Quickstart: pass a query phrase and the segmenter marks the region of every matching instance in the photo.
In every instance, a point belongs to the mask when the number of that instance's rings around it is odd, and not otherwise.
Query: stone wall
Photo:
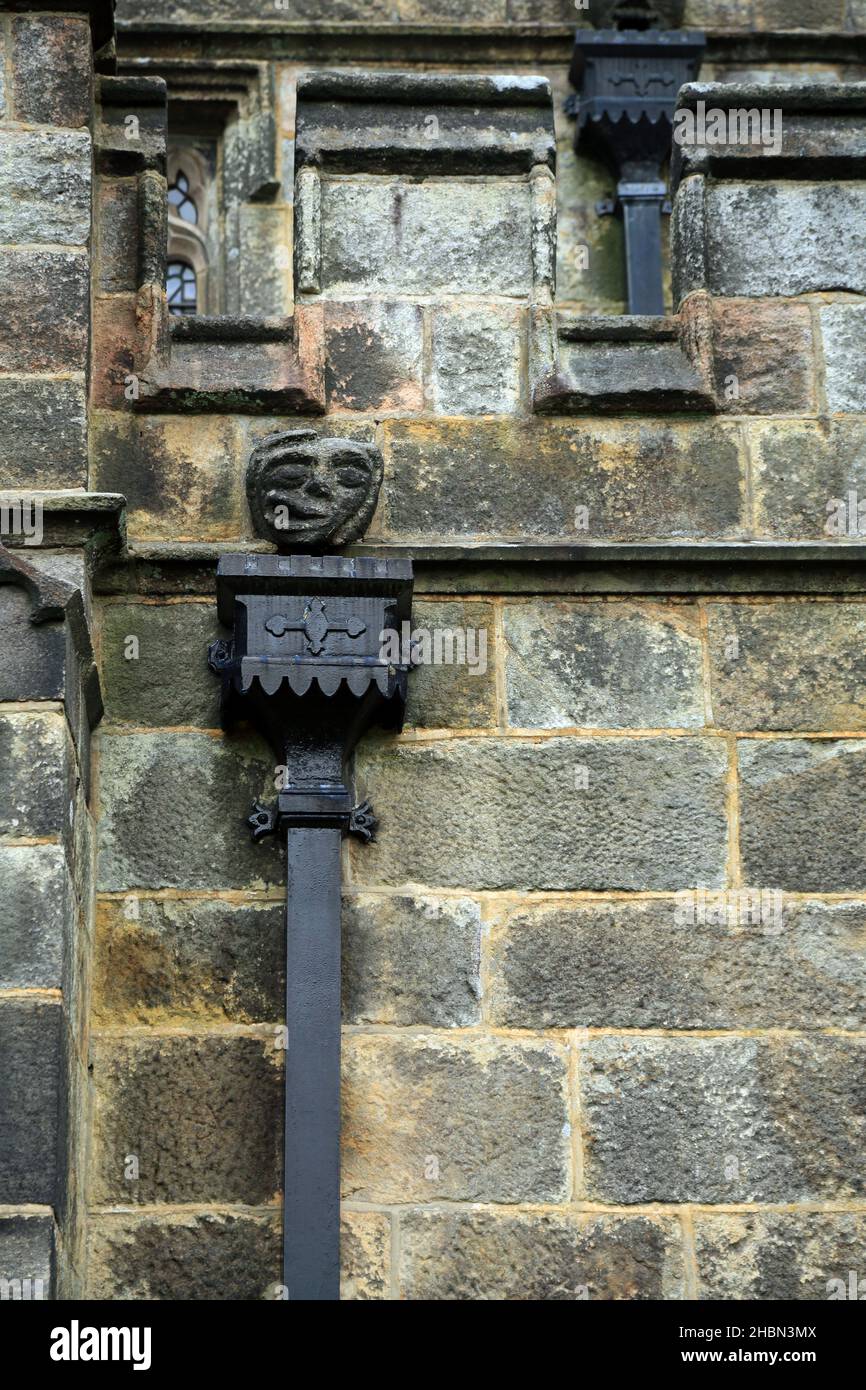
[[[675,166],[670,314],[650,321],[622,317],[621,227],[593,213],[610,177],[571,150],[573,124],[564,115],[571,4],[484,4],[327,8],[327,26],[314,35],[317,7],[208,6],[208,35],[195,5],[119,6],[120,75],[102,74],[96,160],[95,316],[88,471],[73,483],[127,499],[128,548],[93,553],[96,658],[105,708],[92,761],[98,846],[95,929],[81,934],[80,979],[93,978],[88,1014],[93,1110],[74,1130],[86,1147],[88,1298],[255,1299],[271,1296],[280,1276],[284,864],[276,843],[250,844],[244,825],[252,801],[273,792],[273,754],[250,733],[224,734],[205,649],[218,633],[213,571],[222,550],[260,550],[243,497],[245,459],[267,433],[301,426],[378,443],[386,463],[378,512],[357,550],[415,556],[415,628],[476,643],[474,661],[421,664],[412,676],[405,732],[367,739],[357,754],[356,780],[381,817],[377,843],[344,848],[343,1297],[353,1299],[819,1299],[862,1260],[866,1214],[862,1157],[866,894],[863,784],[866,744],[864,392],[863,165],[860,9],[848,5],[690,4],[687,19],[715,35],[702,77],[728,83],[704,96],[753,104],[755,83],[811,78],[773,94],[791,136],[779,159],[741,167],[730,151]],[[159,291],[165,95],[181,57],[189,71],[244,59],[269,67],[279,185],[261,196],[266,282],[293,291],[273,316],[172,330]],[[136,112],[148,137],[137,152],[115,132]],[[57,832],[29,828],[26,853],[50,851]],[[11,711],[20,721],[63,720],[54,707]],[[275,237],[292,235],[295,255],[268,259]],[[363,27],[379,24],[376,59],[365,57]],[[39,486],[73,486],[47,465]]]

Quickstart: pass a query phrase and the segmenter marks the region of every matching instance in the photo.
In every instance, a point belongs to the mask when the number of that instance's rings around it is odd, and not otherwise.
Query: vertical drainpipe
[[[696,78],[706,42],[702,32],[667,30],[581,30],[577,31],[569,77],[579,96],[567,99],[566,110],[577,117],[575,149],[597,155],[614,171],[618,179],[616,197],[597,205],[600,215],[622,211],[625,237],[628,314],[663,315],[661,217],[667,206],[667,192],[661,170],[671,151],[673,118],[679,87]]]
[[[340,939],[341,839],[349,832],[369,841],[376,825],[369,805],[355,805],[349,764],[358,739],[372,725],[397,730],[402,726],[409,663],[383,654],[382,632],[401,633],[411,614],[412,566],[408,560],[332,556],[227,554],[221,557],[216,576],[220,622],[234,630],[231,640],[215,642],[208,651],[211,669],[222,677],[222,723],[228,730],[240,719],[250,721],[269,741],[286,775],[274,807],[256,803],[248,822],[255,840],[273,832],[285,835],[287,874],[286,927],[286,1039],[283,1281],[288,1299],[323,1301],[339,1299],[340,1053]]]

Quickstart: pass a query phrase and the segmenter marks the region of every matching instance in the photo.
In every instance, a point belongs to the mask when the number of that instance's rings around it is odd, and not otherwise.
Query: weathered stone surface
[[[710,604],[707,609],[713,718],[720,727],[738,730],[769,730],[850,731],[866,729],[866,606],[852,603],[796,603],[761,604]]]
[[[521,394],[521,359],[525,349],[526,311],[509,306],[472,303],[437,308],[432,315],[432,403],[435,410],[446,416],[511,414],[519,409]]]
[[[285,209],[281,206],[258,206],[246,204],[239,208],[240,250],[240,313],[261,317],[278,316],[289,312],[291,297],[291,259],[290,225]]]
[[[0,812],[0,833],[12,837],[56,837],[62,833],[67,811],[68,748],[65,726],[62,715],[55,713],[19,712],[0,716],[0,785],[4,790]]]
[[[694,425],[587,421],[569,422],[385,422],[386,473],[381,508],[388,537],[421,536],[518,539],[580,543],[596,540],[665,537],[734,537],[744,533],[741,463],[738,442],[730,424]]]
[[[700,1299],[708,1300],[779,1300],[818,1301],[849,1296],[849,1271],[857,1271],[855,1297],[862,1296],[862,1257],[866,1233],[866,1221],[861,1213],[806,1212],[798,1213],[767,1212],[695,1217],[695,1239]]]
[[[371,894],[345,898],[343,910],[343,980],[344,1016],[347,1022],[439,1027],[468,1026],[480,1021],[480,909],[473,900],[411,896],[380,896]]]
[[[87,132],[11,131],[0,131],[0,241],[7,243],[51,243],[84,245],[90,232],[91,141]]]
[[[527,183],[506,181],[477,184],[459,182],[413,183],[398,179],[367,183],[327,180],[322,181],[322,289],[333,295],[350,296],[353,292],[410,293],[456,292],[518,296],[528,295],[532,283],[529,188]]]
[[[98,412],[92,417],[94,486],[98,490],[123,493],[127,498],[130,537],[195,541],[239,536],[243,528],[243,470],[237,465],[240,454],[236,422],[230,417],[198,416],[193,423],[185,416],[150,416],[133,419],[115,412]]]
[[[431,660],[421,662],[413,672],[409,685],[406,718],[407,725],[421,728],[471,728],[489,726],[496,723],[495,654],[494,610],[491,604],[459,601],[435,602],[418,600],[413,605],[413,632],[429,634]],[[424,637],[417,639],[418,657],[425,655]]]
[[[10,1281],[11,1291],[4,1294],[5,1298],[24,1298],[42,1300],[51,1298],[54,1254],[54,1225],[51,1216],[23,1213],[0,1216],[0,1280]]]
[[[401,1217],[400,1295],[407,1299],[541,1301],[676,1299],[683,1297],[683,1264],[677,1223],[662,1218],[555,1214],[542,1212],[498,1213],[476,1209],[459,1213],[451,1211],[410,1211]]]
[[[83,252],[22,248],[4,250],[4,273],[0,286],[0,369],[12,373],[21,372],[84,371],[86,361],[89,291],[88,258]]]
[[[280,1281],[281,1243],[279,1214],[168,1213],[159,1217],[128,1215],[96,1217],[89,1225],[87,1298],[112,1300],[247,1301],[267,1298],[269,1287]]]
[[[194,725],[212,730],[219,727],[220,682],[207,667],[207,646],[221,634],[214,603],[106,604],[101,611],[101,677],[107,722],[137,725]],[[177,680],[178,671],[184,670],[184,680]]]
[[[105,735],[100,738],[101,809],[98,884],[103,891],[168,887],[211,889],[263,886],[283,879],[276,837],[262,844],[251,844],[246,822],[253,800],[274,796],[274,754],[259,741],[221,738],[201,733],[164,734]]]
[[[390,1255],[391,1219],[388,1214],[371,1211],[343,1211],[341,1223],[341,1273],[340,1300],[382,1300],[389,1296],[391,1265]]]
[[[767,424],[755,436],[755,498],[758,536],[773,538],[833,540],[857,539],[866,536],[866,426],[858,420],[821,423]],[[856,494],[852,508],[850,498],[852,491]],[[858,518],[858,501],[862,504]]]
[[[4,1060],[0,1072],[0,1113],[4,1118],[0,1131],[0,1205],[27,1204],[54,1204],[58,1195],[59,1091],[62,1062],[62,1008],[59,999],[18,998],[0,1000],[0,1054]]]
[[[399,301],[352,301],[325,303],[326,389],[329,408],[356,411],[374,410],[408,412],[423,410],[422,355],[423,338],[422,313],[418,306]]]
[[[866,757],[866,740],[796,740],[742,741],[737,745],[740,776],[740,833],[743,871],[747,881],[793,891],[860,892],[866,875],[866,808],[862,794]]]
[[[283,903],[240,903],[227,900],[169,900],[128,897],[100,900],[97,913],[93,990],[93,1018],[99,1023],[139,1025],[169,1019],[189,1021],[213,1020],[240,1023],[279,1022],[285,1011],[285,917]]]
[[[90,30],[87,16],[31,14],[13,18],[11,56],[16,118],[23,121],[74,127],[86,124],[91,114],[91,77],[92,67]]]
[[[667,413],[694,410],[707,412],[715,408],[712,393],[678,342],[667,334],[659,334],[655,342],[637,330],[632,341],[611,333],[607,325],[622,322],[621,318],[598,320],[606,326],[600,332],[595,326],[596,314],[582,320],[598,338],[591,338],[584,328],[560,334],[556,371],[533,381],[533,410],[547,415]]]
[[[683,28],[717,28],[722,16],[725,30],[753,31],[826,30],[842,30],[844,18],[844,0],[759,0],[726,0],[723,10],[715,0],[686,0]]]
[[[757,182],[740,184],[720,183],[707,185],[707,249],[708,287],[714,295],[789,296],[824,290],[846,290],[856,293],[866,293],[866,273],[859,230],[866,218],[866,187],[860,184],[827,182],[818,184]]]
[[[68,488],[87,487],[87,435],[84,377],[79,380],[39,380],[11,377],[0,378],[0,483],[3,488]]]
[[[280,1185],[282,1130],[282,1054],[275,1029],[272,1037],[236,1033],[189,1035],[168,1034],[95,1037],[91,1046],[94,1105],[95,1200],[99,1203],[140,1204],[221,1201],[254,1205],[272,1201]],[[125,1176],[134,1171],[132,1160],[136,1159],[138,1176]]]
[[[831,304],[821,307],[820,317],[825,367],[825,382],[828,407],[831,412],[866,412],[866,373],[862,367],[866,353],[866,306],[855,304]]]
[[[569,1142],[563,1129],[567,1120],[565,1055],[558,1043],[519,1043],[493,1038],[450,1041],[437,1034],[401,1037],[355,1034],[344,1039],[343,1191],[345,1197],[372,1202],[459,1200],[514,1202],[566,1200]]]
[[[696,738],[587,739],[559,738],[541,741],[484,739],[410,745],[366,742],[358,753],[358,771],[366,793],[380,812],[382,831],[377,842],[354,854],[354,871],[362,884],[422,883],[466,888],[605,889],[675,889],[699,883],[719,886],[724,880],[726,833],[724,813],[725,752],[719,741]]]
[[[696,609],[613,603],[578,604],[529,602],[505,607],[504,629],[507,648],[506,677],[509,722],[514,726],[548,728],[572,725],[586,728],[693,727],[704,724],[700,634]]]
[[[67,633],[63,622],[31,623],[34,606],[33,597],[22,588],[10,585],[0,589],[0,621],[4,635],[4,658],[0,672],[0,701],[10,701],[62,699],[66,681]],[[23,549],[25,560],[36,553],[35,549]],[[0,538],[5,542],[6,536],[0,530]]]
[[[808,305],[769,301],[728,300],[713,303],[713,363],[717,400],[720,409],[733,414],[809,414],[815,411],[814,366],[810,313]]]
[[[138,249],[139,231],[138,187],[136,178],[103,178],[99,182],[96,214],[98,233],[97,275],[99,289],[106,293],[130,292],[137,290],[139,279]]]
[[[850,1120],[862,1113],[864,1043],[857,1039],[819,1036],[812,1039],[704,1038],[594,1038],[582,1049],[579,1063],[586,1189],[590,1199],[614,1202],[788,1202],[863,1197],[866,1181],[860,1157],[859,1123]]]
[[[64,925],[69,889],[64,853],[60,846],[37,845],[33,846],[0,846],[0,900],[3,904],[2,931],[0,935],[0,989],[33,988],[61,988],[62,981]]]
[[[749,921],[749,901],[734,892],[649,901],[586,902],[567,907],[519,910],[496,921],[491,929],[487,993],[490,1020],[497,1026],[513,1028],[683,1028],[706,1029],[823,1028],[862,1030],[866,1016],[866,903],[813,903],[783,900],[777,913],[775,899],[766,898],[764,917]]]

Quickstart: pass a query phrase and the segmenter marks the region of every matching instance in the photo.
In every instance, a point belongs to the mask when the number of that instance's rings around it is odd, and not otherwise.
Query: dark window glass
[[[189,194],[189,182],[187,176],[179,169],[175,181],[168,190],[168,203],[182,219],[195,225],[198,221],[198,212],[195,203]]]
[[[178,260],[168,262],[166,288],[169,311],[173,314],[193,314],[197,312],[197,289],[196,276],[193,267],[186,262]]]

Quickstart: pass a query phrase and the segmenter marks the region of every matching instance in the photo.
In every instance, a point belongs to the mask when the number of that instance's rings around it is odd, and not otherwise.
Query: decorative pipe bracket
[[[245,718],[269,738],[285,780],[273,809],[256,802],[248,821],[254,840],[291,827],[331,827],[370,840],[376,823],[368,804],[355,805],[346,768],[359,737],[373,725],[396,729],[402,726],[409,666],[382,655],[386,632],[399,631],[411,612],[412,564],[404,560],[297,555],[226,555],[220,558],[217,579],[219,618],[234,634],[210,645],[209,667],[222,678],[221,718],[225,729]]]

